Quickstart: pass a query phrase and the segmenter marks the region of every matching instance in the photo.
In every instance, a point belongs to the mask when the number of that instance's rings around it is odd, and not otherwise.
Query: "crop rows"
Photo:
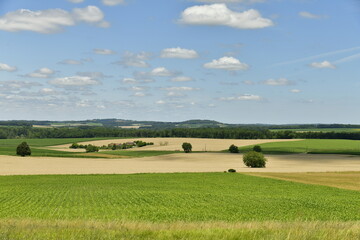
[[[83,220],[115,220],[138,221],[167,222],[225,221],[229,222],[278,220],[279,221],[316,220],[345,221],[360,220],[360,192],[321,186],[314,186],[278,180],[261,178],[236,174],[223,173],[193,174],[147,174],[125,175],[82,175],[34,176],[16,176],[0,177],[0,219]]]

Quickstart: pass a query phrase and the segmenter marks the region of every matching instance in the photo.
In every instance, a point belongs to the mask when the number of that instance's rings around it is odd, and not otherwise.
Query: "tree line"
[[[0,139],[27,138],[85,138],[108,137],[120,137],[124,138],[129,137],[139,138],[150,137],[173,137],[196,138],[207,138],[230,139],[294,139],[298,138],[311,139],[347,139],[360,140],[360,132],[296,132],[287,130],[283,131],[271,131],[265,128],[253,128],[249,129],[245,128],[185,128],[163,129],[126,129],[99,127],[85,128],[87,127],[67,128],[44,128],[22,127],[17,127],[0,127]]]

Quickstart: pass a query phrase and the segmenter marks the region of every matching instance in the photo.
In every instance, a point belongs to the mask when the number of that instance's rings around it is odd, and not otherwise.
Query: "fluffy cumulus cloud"
[[[336,66],[328,61],[325,61],[321,62],[315,62],[310,64],[311,67],[316,68],[326,68],[335,69],[336,67]]]
[[[20,9],[6,14],[0,17],[0,30],[13,32],[24,31],[31,31],[44,34],[55,33],[61,31],[65,27],[69,26],[73,26],[79,23],[83,22],[95,25],[101,27],[108,27],[109,23],[104,20],[104,14],[98,7],[94,6],[88,6],[84,8],[76,8],[69,12],[65,10],[61,9],[52,9],[36,11],[32,11],[27,9]]]
[[[54,70],[47,68],[43,68],[39,69],[31,73],[25,75],[25,77],[38,78],[50,78],[55,72]]]
[[[219,99],[222,101],[234,101],[238,100],[243,101],[258,101],[262,100],[262,97],[258,95],[248,94],[243,94],[245,95],[241,95],[236,97],[224,97]]]
[[[181,17],[179,21],[181,23],[195,25],[221,25],[241,29],[256,29],[269,27],[274,25],[272,20],[264,18],[261,15],[257,10],[253,9],[241,12],[237,12],[233,11],[226,6],[226,4],[221,3],[219,4],[204,5],[198,6],[193,6],[186,9],[181,13]]]
[[[226,57],[226,56],[214,61],[204,64],[204,67],[210,69],[221,69],[231,71],[245,70],[249,69],[249,66],[246,64],[241,62],[237,59],[233,57]]]
[[[1,63],[0,64],[0,71],[4,71],[11,72],[17,71],[17,67],[8,65],[9,64]]]
[[[303,11],[301,12],[299,12],[299,16],[304,17],[302,18],[314,19],[318,19],[325,18],[325,16],[319,15],[314,14],[309,12]]]
[[[116,52],[112,50],[108,49],[93,49],[93,51],[95,54],[104,55],[111,55],[116,54]]]
[[[87,86],[96,85],[100,84],[100,81],[91,77],[87,76],[81,76],[77,75],[75,76],[74,76],[59,78],[54,79],[49,82],[50,84],[61,87],[83,87]]]
[[[109,6],[113,6],[121,4],[123,4],[126,2],[123,0],[102,0],[102,3],[105,5]]]
[[[167,48],[161,51],[161,58],[175,58],[190,59],[197,58],[199,57],[198,53],[194,50],[189,49],[185,49],[179,47],[175,48]]]
[[[262,82],[262,84],[266,85],[275,86],[287,86],[296,84],[294,82],[289,80],[286,78],[280,78],[278,79],[269,79]]]

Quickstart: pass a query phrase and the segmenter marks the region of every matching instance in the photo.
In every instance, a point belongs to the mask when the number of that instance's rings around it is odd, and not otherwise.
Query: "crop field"
[[[287,142],[278,142],[257,144],[261,146],[264,153],[273,154],[303,153],[326,154],[343,154],[360,155],[360,140],[344,140],[322,139],[306,139],[306,140]],[[248,151],[252,149],[252,146],[246,146],[239,149],[242,151]]]
[[[24,239],[31,232],[34,239],[46,236],[47,239],[72,238],[89,236],[93,239],[114,239],[118,238],[135,239],[151,239],[173,237],[181,239],[199,237],[205,239],[217,238],[222,239],[234,239],[240,236],[250,239],[275,239],[279,237],[293,236],[293,239],[302,239],[306,237],[330,237],[326,239],[354,239],[360,232],[360,192],[323,186],[310,185],[280,180],[229,173],[184,173],[182,174],[146,174],[124,175],[79,175],[7,176],[0,177],[0,239]]]
[[[116,151],[106,151],[99,153],[93,153],[89,154],[82,150],[79,152],[73,152],[68,148],[61,149],[60,151],[54,148],[50,148],[50,146],[68,144],[76,142],[98,141],[108,139],[106,138],[66,138],[62,139],[0,139],[0,155],[16,156],[16,146],[25,140],[30,146],[32,151],[32,157],[60,157],[83,158],[98,158],[131,157],[139,157],[156,156],[173,153],[174,152],[168,151],[161,151],[157,152],[151,151],[138,152]]]
[[[300,128],[298,129],[270,129],[270,131],[286,131],[303,132],[356,132],[360,131],[360,129],[358,128],[306,128],[304,129]]]

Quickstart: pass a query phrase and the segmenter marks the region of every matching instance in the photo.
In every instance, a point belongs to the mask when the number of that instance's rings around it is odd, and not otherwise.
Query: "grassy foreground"
[[[299,153],[327,154],[345,154],[360,155],[360,140],[344,140],[322,139],[307,139],[299,141],[279,142],[275,142],[269,143],[259,144],[262,148],[263,152],[267,154],[276,154]],[[252,146],[246,146],[239,149],[243,152],[252,150]]]
[[[74,240],[85,239],[161,239],[165,240],[172,239],[195,239],[206,240],[220,239],[275,240],[284,239],[299,240],[310,239],[343,240],[353,240],[359,239],[360,231],[360,222],[284,222],[271,221],[265,222],[254,222],[232,223],[222,222],[200,223],[186,223],[182,222],[170,223],[121,222],[79,221],[50,221],[28,220],[0,220],[0,239],[8,239],[14,240],[21,239],[32,240],[45,239],[49,240],[68,239]]]
[[[0,239],[350,239],[355,239],[360,233],[360,192],[329,187],[304,184],[240,174],[220,173],[184,173],[178,174],[93,175],[0,176]]]

